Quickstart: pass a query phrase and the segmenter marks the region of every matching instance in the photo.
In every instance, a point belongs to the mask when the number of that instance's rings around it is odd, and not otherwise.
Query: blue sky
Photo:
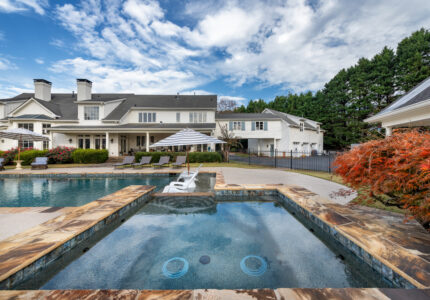
[[[386,45],[393,47],[404,37],[421,27],[430,28],[430,7],[427,0],[382,0],[342,1],[338,0],[240,1],[207,0],[203,1],[156,0],[96,1],[0,0],[0,98],[10,97],[25,91],[33,91],[33,78],[42,78],[53,81],[53,92],[70,92],[76,89],[76,78],[92,79],[94,92],[124,92],[164,94],[169,93],[211,93],[243,103],[250,99],[262,98],[270,101],[277,95],[318,89],[342,68],[352,65],[361,57],[371,57]]]

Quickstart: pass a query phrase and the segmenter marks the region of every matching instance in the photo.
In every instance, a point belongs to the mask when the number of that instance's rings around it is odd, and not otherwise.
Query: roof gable
[[[428,100],[430,100],[430,77],[416,86],[394,102],[390,105],[375,115],[375,117],[381,115],[415,104]]]
[[[46,115],[52,118],[54,118],[58,117],[58,115],[53,108],[55,108],[54,105],[46,105],[45,101],[38,100],[33,98],[30,98],[30,99],[19,106],[8,114],[9,116],[14,117],[18,117],[21,115],[30,115],[28,114],[34,115],[37,110],[37,106],[40,110],[40,114]]]

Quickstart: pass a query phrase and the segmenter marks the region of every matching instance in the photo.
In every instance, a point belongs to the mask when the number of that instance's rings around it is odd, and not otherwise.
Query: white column
[[[392,127],[387,126],[386,128],[385,126],[386,134],[387,137],[392,135]]]
[[[110,139],[109,132],[107,132],[105,133],[106,137],[105,136],[106,140],[106,148],[108,152],[108,156],[110,156]]]
[[[146,132],[146,152],[149,152],[149,145],[150,139],[149,132]]]
[[[258,157],[260,154],[260,141],[261,140],[257,139],[257,151]]]
[[[49,132],[50,140],[48,144],[49,145],[48,148],[53,148],[53,132],[50,130]],[[43,147],[43,143],[42,141],[42,145]]]

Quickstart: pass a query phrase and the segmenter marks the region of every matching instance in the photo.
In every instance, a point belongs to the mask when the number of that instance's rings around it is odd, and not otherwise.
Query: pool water
[[[216,202],[210,198],[199,198],[192,200],[181,198],[168,197],[153,200],[120,226],[41,285],[41,289],[200,289],[204,288],[227,289],[240,289],[290,287],[311,288],[376,287],[381,285],[368,270],[362,270],[354,262],[344,258],[338,251],[328,246],[303,225],[280,204],[265,197],[266,201]]]
[[[56,207],[67,207],[80,206],[117,191],[130,185],[152,185],[156,186],[156,190],[160,190],[171,181],[177,178],[177,176],[159,175],[155,176],[151,175],[144,175],[140,176],[120,177],[80,178],[41,178],[37,177],[17,178],[4,178],[0,179],[0,207],[39,207],[43,206]],[[213,187],[215,179],[211,174],[199,174],[196,191],[202,190],[207,191],[211,186]]]

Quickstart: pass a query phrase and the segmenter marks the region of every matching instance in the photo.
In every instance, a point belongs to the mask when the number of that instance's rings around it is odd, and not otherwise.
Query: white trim
[[[422,101],[418,103],[406,106],[402,108],[393,111],[389,111],[383,114],[378,114],[374,116],[368,118],[364,120],[365,122],[370,123],[380,122],[385,119],[394,116],[400,115],[403,113],[411,111],[418,110],[422,108],[430,105],[430,99],[428,100]]]
[[[33,101],[34,102],[47,112],[53,116],[54,116],[54,118],[60,117],[50,110],[41,104],[36,100],[32,97],[25,102],[10,112],[9,113],[7,116],[8,117],[13,117],[15,113],[16,113],[23,108],[29,103]],[[41,101],[43,101],[42,99]]]

